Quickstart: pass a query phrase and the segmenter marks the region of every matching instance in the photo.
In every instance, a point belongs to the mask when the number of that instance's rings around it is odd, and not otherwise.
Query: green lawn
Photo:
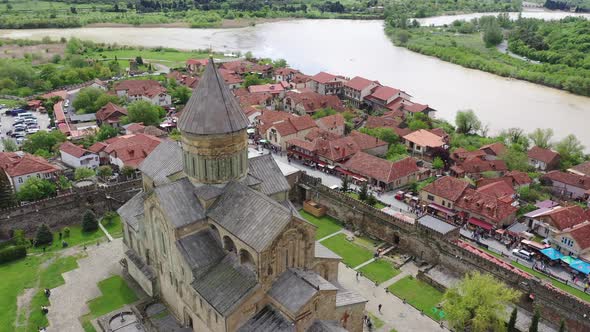
[[[25,289],[34,287],[38,278],[41,263],[45,261],[48,257],[38,256],[29,256],[29,257],[5,264],[0,265],[0,274],[1,278],[0,287],[0,314],[0,332],[10,332],[15,331],[14,323],[16,318],[17,306],[17,298]]]
[[[109,233],[113,238],[119,238],[123,236],[123,224],[122,224],[120,216],[117,215],[115,218],[113,218],[112,222],[108,223],[107,220],[103,219],[101,221],[102,224]]]
[[[5,105],[8,107],[14,107],[21,106],[25,104],[24,102],[10,99],[0,99],[0,105]]]
[[[342,257],[344,263],[349,266],[353,268],[371,259],[373,255],[370,251],[362,247],[347,240],[345,234],[339,234],[320,242],[325,246],[330,249],[338,255]]]
[[[105,234],[99,229],[93,232],[83,232],[81,226],[82,225],[75,225],[69,226],[70,232],[70,237],[64,237],[65,235],[63,229],[55,231],[52,230],[53,234],[54,240],[51,245],[47,246],[45,252],[55,251],[63,249],[62,242],[59,238],[59,232],[63,233],[62,234],[62,239],[67,242],[69,247],[85,244],[96,244],[97,239],[104,243]],[[29,251],[32,252],[43,252],[43,247],[37,247],[35,248],[30,248]]]
[[[125,50],[117,50],[111,51],[107,50],[93,53],[88,57],[100,59],[114,59],[116,56],[118,60],[123,60],[129,58],[135,59],[139,55],[148,62],[160,63],[169,67],[184,67],[187,59],[201,59],[208,58],[210,54],[209,52],[184,52],[162,51],[131,49]],[[130,66],[127,59],[126,61],[126,67]]]
[[[117,309],[127,304],[132,303],[138,300],[137,296],[131,288],[129,288],[126,282],[121,276],[116,275],[99,282],[98,286],[102,294],[102,296],[89,301],[88,305],[93,316],[98,317]]]
[[[408,276],[401,279],[389,287],[388,290],[393,294],[402,299],[404,299],[410,304],[419,310],[423,311],[427,315],[436,320],[439,318],[434,315],[433,310],[442,299],[443,293],[442,293],[433,287],[419,280],[410,276]]]
[[[300,214],[308,221],[318,227],[316,231],[316,239],[320,239],[326,236],[337,232],[343,228],[340,222],[336,219],[326,215],[322,217],[318,218],[308,213],[303,210],[299,210]]]
[[[363,267],[359,270],[362,274],[371,280],[379,284],[392,278],[400,273],[400,271],[394,268],[390,262],[383,259],[380,259],[369,264]]]
[[[374,206],[375,208],[380,210],[386,207],[387,206],[380,201],[378,199],[377,202]],[[358,194],[354,192],[349,192],[346,194],[357,200],[360,200]]]
[[[548,276],[543,274],[524,265],[516,262],[511,262],[512,265],[522,270],[538,277],[542,279],[549,280],[553,286],[571,294],[587,302],[590,302],[590,294],[584,292],[578,289],[568,285]]]
[[[65,283],[65,282],[61,274],[75,269],[78,267],[77,260],[78,258],[74,256],[66,256],[68,257],[59,258],[52,263],[39,274],[39,286],[30,304],[30,309],[29,322],[26,331],[35,332],[38,326],[48,326],[48,321],[45,315],[41,313],[40,308],[42,306],[50,306],[50,303],[44,293],[44,288],[52,289]]]

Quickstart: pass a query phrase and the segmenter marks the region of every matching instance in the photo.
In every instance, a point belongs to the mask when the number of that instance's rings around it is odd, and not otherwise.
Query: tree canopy
[[[42,199],[54,196],[56,192],[56,186],[50,181],[46,179],[42,179],[37,177],[29,177],[25,182],[20,188],[17,194],[18,199],[22,201],[33,201]]]
[[[61,131],[55,130],[48,132],[43,130],[33,134],[27,136],[22,146],[23,151],[25,151],[34,154],[38,152],[39,150],[43,150],[49,153],[57,153],[58,145],[66,140],[66,137]]]
[[[75,169],[75,180],[79,181],[80,180],[86,179],[94,176],[95,175],[95,171],[87,167],[80,167]]]
[[[458,111],[455,118],[455,123],[457,128],[457,132],[465,134],[474,134],[478,132],[481,128],[482,124],[473,110],[467,110],[463,111]]]
[[[536,128],[535,130],[528,135],[530,139],[536,147],[537,146],[546,149],[551,148],[552,144],[550,143],[554,133],[552,128],[547,128],[546,129]]]
[[[509,288],[489,274],[481,274],[478,272],[474,272],[465,276],[460,283],[453,287],[448,289],[443,298],[443,308],[449,323],[453,329],[460,331],[467,329],[474,331],[486,331],[490,330],[499,331],[504,330],[505,326],[506,305],[515,301],[518,295],[517,291]]]
[[[121,104],[119,97],[108,94],[103,90],[98,88],[90,87],[86,87],[88,88],[81,89],[74,100],[72,106],[76,109],[76,113],[81,114],[95,113],[101,108],[109,102],[112,102],[116,104]]]
[[[142,123],[146,126],[152,125],[156,126],[160,124],[161,119],[165,115],[164,111],[161,107],[152,104],[146,101],[135,101],[129,105],[127,109],[128,113],[123,122],[130,123]]]

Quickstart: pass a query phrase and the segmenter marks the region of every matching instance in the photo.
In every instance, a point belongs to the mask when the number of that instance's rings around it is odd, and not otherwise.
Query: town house
[[[115,165],[121,168],[126,167],[137,168],[140,163],[162,142],[162,139],[146,134],[133,134],[114,137],[102,142],[98,142],[91,146],[89,150],[99,155],[102,164],[108,164]]]
[[[308,115],[300,116],[296,116],[286,112],[266,111],[258,117],[260,124],[258,127],[259,134],[271,144],[286,150],[286,142],[296,138],[303,139],[312,128],[316,128],[317,126],[313,119]]]
[[[380,85],[379,82],[366,79],[362,77],[357,76],[344,83],[343,88],[343,96],[351,102],[354,106],[358,108],[363,103],[366,96],[370,95],[373,89]]]
[[[311,77],[307,83],[307,87],[313,91],[323,95],[341,95],[343,91],[343,85],[346,81],[344,78],[337,76],[325,72],[321,72]]]
[[[282,103],[283,110],[300,115],[304,115],[306,114],[313,115],[317,110],[329,108],[338,111],[344,111],[344,107],[341,101],[337,96],[331,95],[323,95],[316,92],[308,91],[296,91],[292,90],[286,92],[285,97]]]
[[[81,146],[76,145],[70,142],[64,142],[59,146],[60,155],[62,162],[71,167],[74,168],[86,167],[92,169],[96,169],[100,164],[99,156],[91,151],[86,149]]]
[[[97,111],[96,116],[97,124],[100,126],[104,124],[109,125],[116,128],[120,128],[121,117],[126,116],[127,112],[126,108],[117,105],[110,102]]]
[[[460,212],[462,219],[470,224],[488,231],[494,228],[499,229],[504,226],[508,226],[512,224],[516,218],[517,208],[508,203],[502,201],[493,196],[467,188],[455,204],[455,209]]]
[[[17,192],[27,179],[34,177],[50,180],[55,180],[61,172],[62,169],[44,159],[45,158],[18,151],[20,152],[0,152],[0,167],[5,171],[9,178],[14,191]]]
[[[340,137],[344,136],[345,130],[345,121],[344,117],[340,114],[336,114],[320,118],[315,121],[318,127],[323,130],[330,132]]]
[[[543,208],[526,215],[529,228],[537,234],[543,237],[549,237],[553,233],[558,233],[566,229],[568,229],[587,220],[590,220],[589,213],[579,206],[575,205],[569,206],[558,206],[550,208]]]
[[[419,193],[421,202],[427,205],[429,212],[441,217],[446,220],[453,219],[456,215],[454,208],[455,203],[456,203],[470,185],[467,181],[449,176],[445,176],[437,179],[423,188]]]
[[[420,170],[417,165],[417,160],[411,157],[408,157],[398,161],[392,162],[360,151],[356,153],[347,161],[340,166],[340,172],[354,177],[361,177],[367,180],[369,184],[376,186],[386,191],[398,188],[420,179]]]
[[[435,133],[431,131],[423,129],[420,129],[403,136],[403,140],[410,151],[421,156],[431,156],[435,149],[448,149],[448,142],[445,141],[445,135],[447,134],[442,135],[439,133]]]
[[[553,193],[565,198],[576,199],[588,199],[588,195],[590,188],[590,178],[589,176],[573,174],[560,171],[551,171],[541,177],[541,181],[550,185]]]
[[[527,153],[529,164],[538,170],[543,171],[549,171],[557,169],[559,167],[560,159],[560,155],[556,152],[549,149],[541,148],[537,146],[533,146]]]
[[[167,92],[166,88],[160,85],[160,83],[154,80],[126,80],[115,84],[114,89],[118,97],[123,97],[130,101],[144,100],[159,106],[169,106],[172,104],[171,97]]]
[[[378,86],[373,89],[371,94],[365,97],[364,100],[373,110],[385,110],[387,111],[392,110],[388,107],[395,101],[400,98],[409,100],[410,96],[401,90],[386,86]]]

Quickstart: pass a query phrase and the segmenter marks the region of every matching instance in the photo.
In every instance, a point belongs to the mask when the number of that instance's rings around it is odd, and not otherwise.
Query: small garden
[[[380,284],[394,277],[400,273],[400,270],[394,268],[392,264],[388,261],[384,259],[379,259],[357,270],[362,273],[362,275],[368,278],[374,282]]]
[[[345,234],[338,234],[321,242],[325,246],[341,257],[343,262],[349,267],[353,268],[373,258],[373,253],[366,249],[358,245],[348,241]]]
[[[401,279],[389,287],[388,290],[399,298],[402,299],[435,320],[439,320],[439,317],[435,315],[434,310],[441,301],[443,296],[443,293],[426,283],[411,276],[408,276]]]
[[[337,232],[343,228],[340,222],[336,219],[332,217],[326,215],[321,217],[316,217],[303,210],[300,210],[299,213],[308,221],[316,226],[317,226],[316,235],[316,240],[321,239],[329,235]]]

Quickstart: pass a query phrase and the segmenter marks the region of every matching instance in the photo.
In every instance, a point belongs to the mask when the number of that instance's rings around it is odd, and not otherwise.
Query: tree
[[[82,224],[82,228],[83,232],[90,232],[94,231],[98,229],[98,222],[95,215],[91,210],[87,210],[84,215],[83,217]]]
[[[61,131],[55,130],[48,132],[43,130],[36,133],[27,136],[24,142],[23,141],[22,149],[27,152],[34,154],[39,150],[44,150],[52,154],[56,152],[59,144],[65,141],[66,137]]]
[[[46,179],[42,179],[37,177],[29,177],[25,182],[20,188],[17,194],[18,199],[21,201],[33,201],[42,199],[50,197],[55,195],[56,191],[56,187],[53,183]]]
[[[578,164],[582,162],[584,158],[583,152],[585,148],[579,140],[572,134],[570,134],[557,143],[555,146],[556,151],[560,154],[561,160],[561,164],[562,168],[568,168],[574,165]]]
[[[528,158],[526,152],[522,151],[519,149],[511,147],[501,156],[502,161],[503,159],[510,170],[514,170],[526,172],[528,171],[530,167],[528,163]]]
[[[427,123],[421,120],[417,119],[412,119],[408,124],[408,128],[413,131],[415,131],[421,129],[429,129],[430,127]]]
[[[401,44],[405,44],[409,41],[410,37],[410,33],[408,31],[404,30],[399,30],[397,33],[397,37],[399,41]]]
[[[510,319],[508,323],[507,330],[507,332],[517,332],[518,330],[515,325],[516,324],[517,316],[517,312],[518,312],[516,307],[515,306],[511,314]]]
[[[559,332],[566,332],[565,320],[563,319],[561,319],[560,323]]]
[[[368,205],[373,206],[377,204],[377,200],[373,194],[371,193],[369,193],[368,198],[367,196],[366,202]]]
[[[191,90],[185,86],[180,85],[182,86],[178,86],[172,90],[171,95],[175,103],[176,104],[181,105],[186,104],[189,99],[191,95]]]
[[[101,125],[98,132],[96,136],[96,140],[99,141],[103,141],[113,137],[117,136],[119,132],[118,129],[115,128],[111,126],[104,124],[102,125]]]
[[[129,177],[131,177],[134,173],[135,175],[135,169],[129,166],[124,166],[121,170],[121,172],[124,176]]]
[[[89,178],[95,175],[95,172],[91,169],[87,167],[80,167],[75,169],[75,180],[77,181]]]
[[[551,148],[551,140],[554,134],[553,129],[549,128],[544,129],[538,128],[533,131],[533,132],[529,134],[529,138],[530,138],[534,145],[542,148],[547,149]]]
[[[136,64],[140,66],[144,64],[143,60],[141,56],[137,56],[135,59],[135,62],[138,63]]]
[[[86,87],[88,88],[81,89],[74,100],[72,106],[76,109],[76,113],[81,114],[95,113],[101,108],[109,102],[117,104],[121,103],[119,97],[112,95],[107,94],[104,90],[98,88],[90,87]]]
[[[246,88],[250,87],[248,86],[264,84],[265,81],[262,79],[256,74],[249,74],[244,77],[244,81],[242,85]]]
[[[343,175],[345,176],[342,178],[341,186],[340,190],[345,193],[349,191],[350,187],[350,184],[349,179],[347,175]]]
[[[538,327],[540,316],[540,311],[538,307],[536,307],[534,311],[534,314],[532,318],[530,327],[529,328],[529,332],[538,332]]]
[[[146,126],[152,125],[156,126],[160,124],[163,111],[161,107],[152,104],[146,101],[135,101],[129,105],[128,110],[128,114],[124,122],[131,123],[142,123]]]
[[[443,169],[444,167],[444,161],[439,157],[435,157],[433,161],[432,166],[435,169]]]
[[[252,52],[248,51],[247,51],[244,56],[245,56],[245,59],[250,61],[251,60],[255,59],[254,58]]]
[[[10,181],[8,176],[4,170],[0,167],[0,208],[5,208],[10,207],[14,205],[14,195]]]
[[[18,148],[15,142],[16,141],[10,140],[12,139],[3,138],[1,141],[2,146],[4,147],[4,151],[7,152],[14,152],[18,150]]]
[[[53,236],[49,228],[46,224],[41,224],[37,230],[35,238],[35,245],[38,246],[42,245],[51,244],[53,240]]]
[[[106,178],[112,176],[113,172],[111,167],[107,165],[103,166],[100,166],[97,171],[97,175],[102,178]]]
[[[496,19],[494,19],[489,21],[484,28],[483,36],[483,40],[487,48],[488,47],[493,47],[501,43],[503,39],[502,31]]]
[[[390,145],[395,143],[399,141],[399,137],[391,128],[387,128],[382,127],[378,128],[361,128],[360,131],[361,132],[380,139],[390,144]]]
[[[481,127],[481,122],[476,115],[473,110],[467,110],[463,111],[458,111],[455,118],[455,123],[457,128],[457,132],[465,134],[476,133]]]
[[[72,185],[71,181],[64,176],[62,175],[61,174],[56,182],[57,186],[60,190],[66,190],[71,188],[72,186]]]
[[[287,62],[286,60],[281,58],[282,59],[278,59],[273,62],[273,67],[276,68],[283,68],[287,67]]]
[[[368,185],[366,181],[364,181],[360,187],[359,194],[358,196],[361,201],[365,201],[367,199],[368,195]]]
[[[489,274],[481,274],[478,272],[473,272],[464,277],[462,281],[455,286],[447,290],[443,298],[443,309],[447,316],[447,320],[453,329],[459,331],[468,330],[477,331],[500,330],[504,327],[505,306],[515,301],[518,295],[516,291],[507,287],[501,282],[497,280]]]

